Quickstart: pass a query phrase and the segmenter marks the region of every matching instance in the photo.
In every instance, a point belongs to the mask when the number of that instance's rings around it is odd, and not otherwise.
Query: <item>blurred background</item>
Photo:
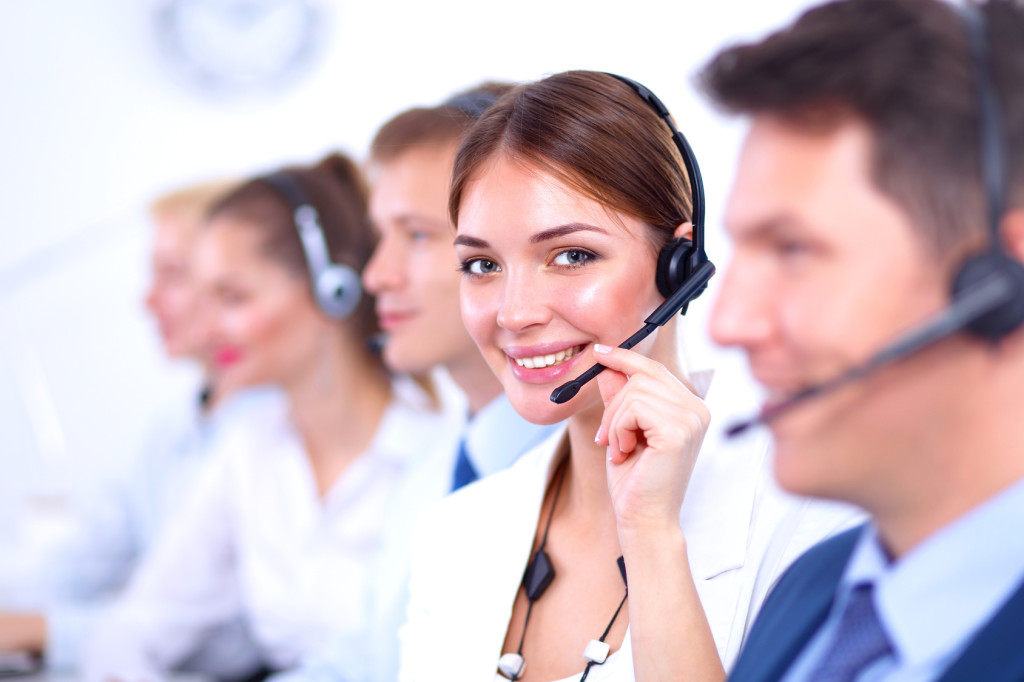
[[[729,250],[720,230],[722,210],[743,130],[743,122],[720,117],[694,90],[693,72],[727,42],[757,36],[787,20],[808,3],[800,0],[632,1],[521,0],[517,2],[336,0],[55,0],[45,2],[0,1],[0,188],[0,554],[39,533],[70,490],[114,468],[135,450],[152,414],[170,387],[189,378],[162,359],[154,329],[141,301],[148,276],[148,202],[163,192],[204,179],[248,175],[288,162],[310,162],[333,148],[362,158],[379,123],[413,104],[434,104],[453,92],[485,79],[528,80],[570,68],[609,70],[633,77],[653,89],[669,107],[697,153],[708,193],[708,252],[722,270]],[[714,348],[706,338],[707,315],[716,290],[713,279],[710,295],[691,307],[689,333],[694,366],[715,365],[737,393],[737,414],[755,408],[759,400],[738,356]]]

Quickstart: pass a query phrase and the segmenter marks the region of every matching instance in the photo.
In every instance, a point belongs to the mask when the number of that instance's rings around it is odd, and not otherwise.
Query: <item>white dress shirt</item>
[[[220,427],[231,420],[238,404],[264,398],[264,392],[255,392],[206,415],[200,403],[200,384],[198,379],[181,394],[172,395],[153,422],[142,447],[125,467],[99,483],[96,489],[73,500],[70,526],[60,539],[32,560],[31,585],[24,586],[43,609],[47,625],[45,663],[50,670],[69,672],[78,665],[82,644],[94,628],[97,620],[129,580],[134,569],[196,483]],[[244,650],[249,643],[239,622],[225,626],[210,636],[222,645]],[[240,670],[230,662],[226,667],[209,666],[202,651],[184,664],[219,676],[237,674]]]
[[[414,538],[408,621],[401,631],[400,681],[494,680],[512,609],[534,542],[541,506],[566,434],[557,432],[506,470],[456,492],[425,514]],[[760,431],[730,442],[709,434],[698,457],[680,514],[693,576],[719,652],[728,669],[765,595],[784,568],[811,544],[861,520],[861,512],[841,505],[810,503],[781,494],[772,482],[767,434]],[[628,638],[603,667],[594,666],[587,680],[633,680],[631,645]]]
[[[404,621],[407,607],[410,560],[410,540],[413,528],[425,508],[449,494],[459,445],[456,437],[447,451],[436,448],[418,460],[399,484],[396,502],[387,512],[382,550],[375,563],[372,588],[369,593],[371,623],[365,640],[341,635],[334,637],[330,645],[292,672],[276,676],[274,682],[394,682],[398,667],[398,629]],[[468,443],[471,460],[479,473],[484,476],[509,466],[529,448],[560,427],[534,425],[519,417],[503,393],[473,416],[465,426],[463,437]],[[461,392],[449,393],[454,388],[443,375],[436,378],[450,410],[465,412],[465,401]]]
[[[101,625],[89,647],[85,668],[89,679],[153,679],[180,662],[201,643],[210,627],[243,613],[266,666],[284,670],[325,645],[332,635],[359,637],[369,621],[366,600],[387,512],[403,474],[435,444],[450,450],[462,423],[409,397],[410,391],[399,387],[367,451],[353,461],[322,499],[318,494],[310,463],[283,402],[261,404],[219,435],[214,458],[193,496],[139,570],[123,600]]]

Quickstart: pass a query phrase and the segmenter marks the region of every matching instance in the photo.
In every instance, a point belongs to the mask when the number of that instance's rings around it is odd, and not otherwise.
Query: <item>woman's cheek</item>
[[[491,307],[481,292],[470,289],[472,285],[462,282],[460,296],[460,307],[462,320],[470,336],[481,350],[485,352],[488,330],[493,328],[495,316],[491,311]]]
[[[570,321],[579,320],[580,324],[574,325],[582,329],[589,323],[598,322],[605,303],[605,284],[595,277],[593,280],[586,283],[576,283],[561,287],[561,291],[552,299],[564,303],[563,317]]]
[[[624,329],[630,327],[629,312],[635,310],[638,302],[634,293],[636,289],[635,282],[617,282],[595,277],[593,281],[565,287],[556,300],[563,301],[561,314],[573,327],[596,338],[601,342],[613,345],[621,343],[634,329],[624,333]]]

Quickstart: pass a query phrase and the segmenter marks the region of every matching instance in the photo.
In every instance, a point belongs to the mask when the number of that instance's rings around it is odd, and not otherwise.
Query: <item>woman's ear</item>
[[[684,238],[692,240],[693,236],[693,226],[691,222],[687,222],[679,225],[674,231],[673,238]]]

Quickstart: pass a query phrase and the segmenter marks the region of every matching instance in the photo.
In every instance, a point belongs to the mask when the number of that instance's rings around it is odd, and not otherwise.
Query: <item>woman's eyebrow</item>
[[[607,234],[606,230],[595,226],[579,223],[569,223],[544,230],[531,236],[529,240],[531,244],[536,244],[548,240],[557,238],[580,231],[584,231],[597,232],[603,234]]]
[[[454,240],[453,244],[457,246],[460,245],[479,249],[488,248],[489,244],[484,240],[478,238],[465,235],[458,235]]]
[[[535,244],[581,231],[586,231],[607,234],[607,231],[599,227],[581,223],[570,223],[546,229],[530,236],[529,243]],[[472,248],[489,248],[489,243],[482,239],[466,235],[458,235],[452,244],[466,246]]]

